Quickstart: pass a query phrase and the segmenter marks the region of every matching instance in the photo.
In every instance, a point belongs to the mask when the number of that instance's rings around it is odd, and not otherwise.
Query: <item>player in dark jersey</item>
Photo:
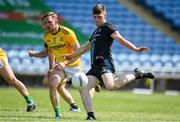
[[[83,103],[87,113],[87,120],[96,120],[94,113],[93,107],[89,91],[100,82],[103,82],[106,88],[109,90],[117,89],[134,80],[143,78],[147,78],[154,79],[154,75],[150,72],[146,72],[137,68],[133,71],[135,72],[131,74],[121,75],[115,75],[115,70],[110,48],[113,42],[113,40],[116,40],[121,44],[128,48],[137,52],[141,52],[150,50],[146,47],[137,47],[127,40],[120,35],[120,34],[112,24],[106,22],[106,10],[105,6],[101,4],[97,4],[93,9],[93,18],[96,26],[97,26],[96,30],[92,33],[92,35],[87,43],[74,52],[73,54],[64,56],[69,60],[71,60],[76,57],[81,55],[86,52],[90,50],[91,58],[91,69],[87,72],[88,80],[89,80],[88,85],[80,90]]]

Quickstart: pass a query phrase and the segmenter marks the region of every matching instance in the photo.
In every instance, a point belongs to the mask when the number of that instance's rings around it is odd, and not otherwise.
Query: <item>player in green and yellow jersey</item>
[[[76,59],[70,62],[68,62],[64,59],[64,55],[68,54],[73,52],[80,47],[76,37],[73,31],[66,27],[62,26],[58,24],[58,15],[52,12],[49,12],[43,16],[41,21],[43,27],[45,31],[44,40],[45,48],[48,52],[49,62],[49,70],[46,77],[44,81],[47,80],[49,88],[49,93],[52,104],[55,112],[55,116],[56,118],[60,118],[62,117],[59,104],[59,96],[58,92],[59,88],[62,90],[61,93],[63,92],[65,97],[70,99],[66,101],[74,101],[70,93],[66,90],[65,85],[67,80],[71,78],[75,73],[80,72],[84,72],[83,67],[82,69],[82,64],[79,58]]]

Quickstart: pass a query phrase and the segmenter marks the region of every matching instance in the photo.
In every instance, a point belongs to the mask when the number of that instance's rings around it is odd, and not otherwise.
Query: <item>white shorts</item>
[[[68,79],[72,78],[75,74],[75,73],[80,72],[84,72],[85,73],[82,67],[80,66],[76,66],[78,67],[63,67],[65,73]]]
[[[65,73],[67,80],[69,80],[76,74],[74,73],[81,72],[85,73],[82,67],[80,66],[76,66],[78,67],[63,67],[63,69]],[[46,84],[44,85],[48,84],[49,80],[48,82],[48,78],[47,75],[46,75],[43,80],[43,84]],[[55,71],[58,76],[61,77],[60,72],[57,72]]]

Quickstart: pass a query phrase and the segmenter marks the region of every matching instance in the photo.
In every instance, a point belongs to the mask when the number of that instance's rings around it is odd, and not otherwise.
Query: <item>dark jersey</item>
[[[94,31],[89,40],[91,44],[90,48],[91,60],[91,65],[95,64],[97,62],[95,61],[103,60],[107,60],[112,61],[111,48],[110,48],[113,42],[113,37],[112,39],[111,34],[115,32],[116,30],[116,28],[112,25],[109,23],[104,23],[104,24],[100,26]]]
[[[111,34],[115,32],[116,30],[112,25],[108,23],[104,23],[104,24],[97,28],[93,33],[90,39],[89,40],[91,44],[90,46],[91,62],[91,68],[87,73],[87,75],[91,75],[95,76],[101,81],[103,81],[101,75],[105,73],[112,72],[110,73],[115,73],[115,70],[113,61],[111,53],[111,46],[113,42],[113,37],[112,39]]]

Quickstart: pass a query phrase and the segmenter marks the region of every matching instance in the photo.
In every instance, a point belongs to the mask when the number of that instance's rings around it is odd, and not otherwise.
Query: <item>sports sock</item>
[[[61,110],[60,107],[58,107],[54,108],[54,110],[56,115],[59,114],[57,115],[61,114]]]
[[[25,99],[27,104],[32,104],[33,102],[32,98],[30,96],[26,96],[24,97]]]
[[[77,107],[76,103],[74,103],[70,104],[71,107],[75,109],[78,109],[78,105]]]

